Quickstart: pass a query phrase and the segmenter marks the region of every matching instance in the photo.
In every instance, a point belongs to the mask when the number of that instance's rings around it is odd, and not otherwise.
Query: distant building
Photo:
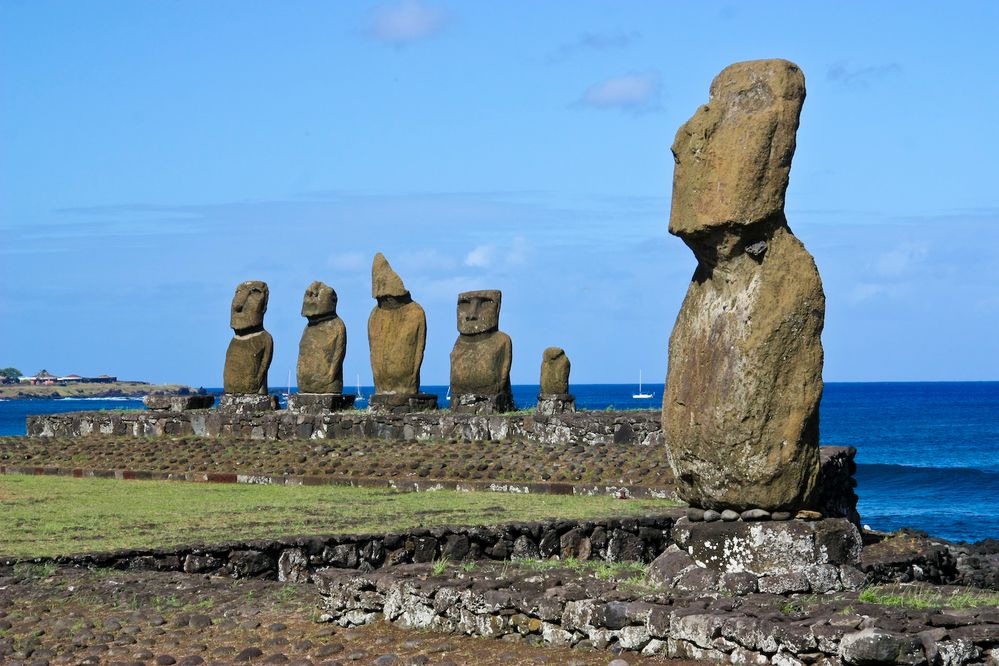
[[[81,375],[71,374],[66,376],[57,378],[59,382],[68,383],[78,383],[84,381],[84,379]]]
[[[102,374],[97,377],[87,378],[86,377],[85,381],[95,383],[113,383],[118,381],[117,376],[111,376],[106,374]]]

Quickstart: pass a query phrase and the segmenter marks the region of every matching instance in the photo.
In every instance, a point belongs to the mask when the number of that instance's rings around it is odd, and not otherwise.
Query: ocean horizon
[[[859,508],[863,523],[876,530],[893,531],[907,526],[949,540],[975,541],[987,538],[999,538],[999,398],[999,382],[827,382],[820,412],[820,444],[850,446],[857,448]],[[26,415],[98,409],[142,409],[141,399],[67,399],[0,400],[0,435],[24,435]],[[637,384],[580,384],[571,386],[579,409],[660,409],[663,389],[662,383],[642,386],[655,397],[636,400]],[[532,408],[536,403],[538,385],[513,385],[514,400],[518,409]],[[442,406],[446,405],[447,386],[426,386],[422,390],[438,394]],[[361,386],[362,395],[369,395],[374,387]],[[272,389],[279,396],[284,389]],[[219,394],[222,389],[206,389]]]

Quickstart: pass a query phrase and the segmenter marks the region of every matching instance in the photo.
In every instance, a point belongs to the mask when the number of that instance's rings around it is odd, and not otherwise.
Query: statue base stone
[[[143,402],[146,408],[152,411],[158,411],[181,412],[188,410],[199,409],[208,409],[212,407],[215,401],[214,396],[210,395],[197,394],[195,395],[148,395],[143,398]]]
[[[277,410],[279,406],[277,396],[256,394],[224,394],[219,398],[218,411],[230,414],[252,414]]]
[[[289,411],[306,414],[320,414],[326,412],[334,412],[352,409],[357,396],[348,394],[331,394],[298,393],[289,395],[287,407]]]
[[[549,416],[559,414],[576,412],[574,395],[568,394],[544,394],[538,396],[538,402],[536,410],[537,414]]]
[[[862,544],[859,531],[849,520],[838,518],[812,521],[798,520],[775,521],[737,520],[732,521],[692,522],[686,516],[677,521],[672,530],[674,544],[650,565],[650,577],[657,583],[668,587],[716,589],[741,594],[757,592],[775,594],[822,593],[859,589],[867,578],[858,568]]]
[[[409,394],[376,394],[371,395],[368,400],[369,411],[399,414],[405,413],[436,410],[438,406],[438,395],[425,393]]]
[[[515,407],[510,394],[502,393],[500,394],[459,394],[452,396],[451,409],[454,413],[477,414],[495,414],[515,411]]]

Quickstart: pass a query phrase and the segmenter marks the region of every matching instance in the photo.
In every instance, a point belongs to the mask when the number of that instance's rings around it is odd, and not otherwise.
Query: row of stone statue
[[[426,315],[382,254],[377,253],[372,265],[372,297],[378,301],[368,320],[368,334],[375,393],[369,399],[370,409],[398,412],[427,410],[437,408],[437,395],[420,392],[420,373],[426,342]],[[453,411],[469,413],[494,413],[514,410],[510,379],[513,346],[509,336],[498,329],[502,293],[496,289],[459,293],[456,322],[459,335],[450,356],[451,364],[450,382]],[[332,287],[316,280],[305,291],[301,313],[308,321],[300,342],[297,369],[298,394],[289,396],[289,409],[308,412],[343,409],[352,406],[356,396],[343,394],[343,365],[347,340],[345,323],[336,313],[337,295]],[[245,410],[274,408],[274,398],[268,395],[267,373],[273,354],[273,339],[263,326],[269,290],[265,282],[251,281],[239,284],[231,305],[231,326],[235,334],[228,347],[224,371],[224,392],[220,408],[237,407]],[[545,350],[542,363],[539,412],[572,411],[575,403],[568,393],[569,361],[562,349],[553,347]]]

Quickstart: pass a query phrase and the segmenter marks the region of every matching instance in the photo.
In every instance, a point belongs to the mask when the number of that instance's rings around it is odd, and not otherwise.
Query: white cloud
[[[640,39],[641,35],[636,31],[628,32],[606,33],[593,33],[589,32],[579,35],[574,41],[562,44],[547,57],[549,62],[560,62],[579,52],[592,51],[602,51],[626,48]]]
[[[632,73],[617,77],[613,77],[590,86],[582,95],[578,101],[578,105],[600,109],[614,108],[633,113],[647,112],[660,108],[661,86],[661,76],[656,70],[644,73]]]
[[[465,265],[470,267],[487,268],[491,266],[493,261],[494,249],[491,245],[479,245],[469,252],[466,256],[464,260]]]
[[[372,39],[397,46],[401,46],[435,36],[442,31],[446,23],[447,15],[442,9],[431,6],[418,0],[400,0],[402,1],[381,5],[373,10],[366,32]]]

